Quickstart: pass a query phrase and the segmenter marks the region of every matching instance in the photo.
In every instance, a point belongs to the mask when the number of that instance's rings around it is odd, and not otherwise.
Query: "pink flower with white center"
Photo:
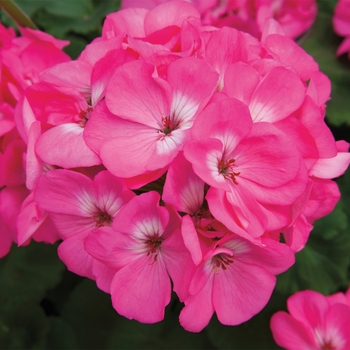
[[[110,81],[106,93],[106,104],[108,109],[120,118],[116,118],[114,124],[114,136],[110,139],[106,138],[100,149],[100,156],[104,165],[116,176],[128,178],[166,167],[176,156],[190,136],[189,131],[198,113],[205,105],[213,93],[217,85],[218,75],[205,61],[191,58],[177,59],[168,66],[167,81],[155,76],[154,66],[141,61],[130,62],[117,69]],[[96,122],[96,128],[84,134],[86,140],[104,134],[104,130],[110,127],[103,124],[105,118],[100,124]]]
[[[287,246],[271,249],[266,246],[257,246],[234,234],[228,234],[219,240],[213,241],[212,247],[204,256],[202,261],[198,266],[189,284],[189,295],[185,300],[185,306],[180,315],[180,323],[187,331],[199,332],[208,324],[215,311],[219,321],[226,325],[237,325],[246,321],[259,312],[267,303],[275,286],[276,280],[274,275],[282,272],[289,268],[294,262],[294,256]]]
[[[248,108],[241,102],[235,99],[226,99],[221,102],[210,104],[198,117],[192,129],[193,140],[185,145],[184,152],[185,158],[192,163],[194,172],[205,182],[211,186],[206,197],[211,211],[216,219],[220,221],[232,231],[248,239],[251,236],[255,238],[260,236],[267,230],[272,230],[274,225],[279,225],[273,222],[280,221],[280,228],[285,226],[292,218],[281,210],[280,216],[275,215],[279,210],[276,206],[287,206],[292,204],[305,189],[307,182],[307,174],[301,166],[301,159],[298,152],[289,152],[293,146],[286,136],[272,125],[267,123],[252,123]]]
[[[342,42],[337,51],[337,55],[341,55],[347,52],[350,59],[350,0],[339,0],[336,5],[335,10],[333,17],[333,23],[334,31],[339,35],[345,37],[344,41]]]
[[[127,189],[122,179],[116,178],[107,171],[103,171],[97,174],[93,180],[82,174],[77,172],[61,169],[63,170],[52,170],[41,176],[38,180],[34,195],[34,199],[40,207],[48,212],[63,241],[59,247],[58,252],[60,257],[71,271],[83,276],[89,277],[94,279],[91,269],[93,259],[84,249],[84,239],[90,232],[94,232],[99,228],[105,226],[111,226],[116,215],[122,206],[136,195]]]
[[[122,207],[116,216],[113,225],[113,229],[103,228],[88,236],[85,242],[85,248],[91,255],[115,271],[115,275],[112,282],[110,291],[113,305],[118,313],[130,319],[134,319],[144,323],[154,323],[162,320],[164,316],[164,308],[170,302],[171,286],[170,278],[173,283],[175,292],[182,298],[183,282],[183,271],[190,266],[191,262],[190,256],[182,241],[180,231],[180,216],[170,207],[163,207],[159,206],[160,195],[152,191],[136,197]]]
[[[289,314],[283,311],[278,312],[272,316],[270,325],[274,339],[278,345],[288,350],[310,349],[311,350],[346,350],[350,348],[350,335],[349,331],[350,319],[350,288],[346,294],[338,293],[327,297],[317,292],[309,290],[298,292],[291,296],[287,301],[287,306]]]

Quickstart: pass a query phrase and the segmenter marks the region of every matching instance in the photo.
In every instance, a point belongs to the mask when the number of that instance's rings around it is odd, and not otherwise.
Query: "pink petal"
[[[162,199],[167,203],[172,205],[177,211],[188,213],[192,215],[196,213],[202,205],[204,198],[204,182],[193,172],[191,164],[184,157],[182,153],[180,153],[172,162],[168,170],[165,183],[164,185]]]
[[[73,123],[67,123],[56,126],[42,134],[39,138],[36,145],[36,152],[43,161],[48,164],[60,166],[64,168],[85,167],[102,164],[98,155],[90,149],[84,141],[83,134],[84,129],[77,124]]]
[[[287,66],[293,67],[297,72],[303,81],[309,80],[311,76],[314,72],[318,71],[318,65],[313,58],[313,57],[308,54],[291,39],[277,34],[272,34],[267,37],[265,41],[266,46],[272,51],[276,59],[283,63]]]
[[[76,172],[62,169],[50,171],[39,178],[35,192],[35,201],[39,204],[41,208],[54,213],[80,216],[90,218],[96,210],[96,207],[92,198],[95,194],[95,190],[93,186],[93,182],[88,177]]]
[[[212,273],[211,277],[199,292],[195,295],[189,297],[185,302],[185,306],[182,310],[180,314],[179,319],[181,326],[188,331],[193,332],[199,332],[207,326],[214,312],[213,302],[212,301],[213,275]]]
[[[108,39],[116,36],[119,34],[127,34],[133,37],[145,37],[144,25],[144,21],[146,16],[149,12],[148,10],[139,8],[131,8],[112,13],[107,16],[103,26],[102,35],[103,38]]]
[[[92,70],[91,79],[91,103],[93,107],[104,97],[106,88],[109,81],[114,71],[120,66],[127,62],[134,60],[135,56],[131,53],[121,49],[109,51],[106,55],[97,62],[95,64]]]
[[[150,34],[169,26],[176,26],[181,27],[184,21],[189,18],[196,23],[200,23],[200,15],[196,8],[192,5],[186,2],[182,1],[171,1],[160,5],[155,8],[149,12],[145,18],[145,31],[146,35],[150,35]]]
[[[119,314],[130,319],[134,319],[143,323],[153,323],[161,321],[164,317],[164,310],[166,305],[170,302],[171,288],[170,280],[165,267],[164,262],[160,257],[155,263],[153,257],[141,256],[136,260],[132,261],[116,273],[111,285],[111,293],[113,306]]]
[[[186,247],[189,251],[191,254],[192,259],[195,265],[199,265],[202,260],[202,251],[201,249],[199,240],[198,235],[193,222],[190,216],[188,215],[187,215],[183,217],[181,230],[184,243]]]
[[[242,62],[238,62],[228,66],[225,75],[225,82],[223,92],[227,94],[229,97],[236,98],[241,101],[248,105],[252,95],[260,80],[258,72],[251,66]]]
[[[285,312],[279,311],[272,316],[270,325],[273,335],[275,342],[280,346],[284,348],[292,350],[296,350],[305,349],[314,350],[319,349],[309,329]]]
[[[287,300],[287,304],[288,310],[292,317],[302,323],[307,327],[320,328],[321,325],[329,308],[329,303],[324,295],[314,291],[308,290],[295,293]]]
[[[66,239],[59,245],[58,250],[58,254],[60,259],[64,262],[68,269],[70,271],[81,276],[87,277],[94,280],[94,276],[92,272],[92,265],[93,257],[89,254],[88,254],[84,248],[84,240],[87,234],[85,231],[81,233],[77,233]]]
[[[266,121],[272,123],[285,118],[300,107],[304,99],[305,93],[305,89],[299,77],[294,73],[288,69],[281,67],[275,67],[264,78],[257,87],[252,96],[249,106],[253,120],[256,122],[261,121]]]
[[[154,70],[154,66],[141,61],[133,61],[125,64],[117,70],[111,78],[106,91],[106,105],[111,112],[125,119],[139,123],[142,123],[156,128],[160,128],[161,115],[169,116],[170,89],[165,81],[162,85],[158,84],[156,79],[152,77]]]
[[[238,259],[233,258],[235,262],[225,270],[220,269],[218,273],[215,277],[213,288],[213,302],[216,313],[220,322],[227,325],[237,325],[246,321],[259,312],[267,303],[275,286],[276,280],[272,274],[258,265],[248,264],[243,263]]]
[[[64,86],[72,88],[77,90],[82,94],[87,96],[91,94],[91,75],[92,69],[91,65],[82,61],[72,61],[70,62],[58,64],[46,71],[41,75],[41,80],[59,86]]]

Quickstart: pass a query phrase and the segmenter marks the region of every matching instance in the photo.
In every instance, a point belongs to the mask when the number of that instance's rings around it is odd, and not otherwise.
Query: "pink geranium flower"
[[[350,0],[339,0],[335,8],[333,19],[333,26],[336,33],[341,36],[345,37],[344,41],[342,42],[337,51],[337,55],[341,55],[347,52],[350,58]]]
[[[153,65],[140,61],[129,62],[116,70],[108,85],[106,93],[106,104],[109,110],[120,118],[114,118],[112,131],[106,133],[105,129],[111,128],[103,123],[108,122],[105,118],[95,123],[95,129],[89,129],[85,134],[85,139],[94,138],[99,134],[105,135],[105,140],[100,149],[100,156],[104,165],[116,176],[128,178],[166,167],[175,157],[189,138],[189,131],[198,113],[204,106],[213,93],[217,85],[218,73],[204,61],[191,58],[184,58],[175,61],[169,65],[166,81],[158,77]],[[96,118],[93,113],[91,119]]]
[[[301,173],[301,160],[298,154],[289,152],[289,140],[269,123],[253,123],[248,108],[241,102],[235,99],[225,99],[219,103],[211,104],[199,115],[192,130],[193,141],[186,144],[184,148],[184,154],[187,160],[192,163],[194,172],[204,181],[211,186],[208,192],[207,199],[213,215],[231,230],[247,238],[261,236],[265,230],[270,229],[275,225],[274,221],[282,220],[280,224],[292,220],[284,214],[284,219],[276,217],[265,205],[277,205],[284,206],[292,204],[304,190],[307,182],[306,174]]]
[[[213,242],[211,249],[203,257],[202,262],[198,265],[189,285],[189,294],[185,301],[185,306],[180,315],[180,323],[187,330],[194,332],[199,332],[208,324],[215,311],[220,322],[227,325],[237,325],[249,319],[263,308],[268,301],[275,285],[275,275],[284,271],[294,263],[294,256],[288,248],[277,251],[264,246],[256,246],[233,233]]]
[[[48,212],[58,232],[63,240],[58,250],[60,257],[66,264],[70,270],[80,275],[86,276],[95,279],[92,270],[92,258],[84,249],[84,239],[91,231],[94,232],[98,228],[104,226],[111,226],[117,213],[123,205],[136,195],[127,189],[122,179],[116,178],[107,171],[101,171],[92,180],[88,177],[80,173],[63,169],[61,170],[52,170],[41,176],[37,184],[35,191],[34,199],[40,207]]]
[[[233,27],[257,37],[260,37],[266,20],[270,18],[277,20],[288,37],[295,38],[299,36],[311,27],[316,17],[317,11],[316,0],[288,0],[284,1],[274,0],[205,0],[201,1],[197,0],[185,0],[194,5],[199,11],[201,15],[203,24],[218,26],[218,27],[229,26]],[[122,8],[137,7],[152,9],[160,4],[168,2],[173,0],[152,0],[148,1],[142,0],[122,0]]]
[[[338,293],[327,297],[317,292],[309,290],[298,292],[293,295],[288,299],[287,304],[289,314],[283,311],[280,311],[273,315],[270,326],[275,340],[278,345],[288,350],[310,349],[315,350],[346,350],[350,348],[350,334],[349,330],[350,320],[350,288],[346,294]]]
[[[113,223],[113,230],[107,229],[101,229],[97,232],[88,236],[85,243],[85,248],[95,258],[116,271],[110,289],[113,305],[117,312],[130,319],[135,319],[141,322],[150,323],[161,321],[164,316],[164,309],[170,300],[171,288],[170,277],[173,282],[175,291],[182,297],[183,283],[182,271],[190,268],[191,264],[190,256],[182,241],[180,231],[180,217],[173,209],[159,206],[160,195],[152,191],[134,198],[119,211]]]

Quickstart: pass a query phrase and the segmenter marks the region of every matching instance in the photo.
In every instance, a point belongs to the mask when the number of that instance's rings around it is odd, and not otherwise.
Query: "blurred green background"
[[[276,311],[286,309],[286,298],[298,290],[311,289],[327,294],[346,290],[350,283],[350,171],[337,180],[342,193],[342,198],[333,213],[317,222],[305,249],[296,255],[296,264],[285,273],[279,276],[276,288],[269,303],[261,313],[249,321],[237,327],[222,326],[214,316],[209,326],[199,334],[188,333],[179,326],[178,317],[182,305],[175,296],[167,307],[165,320],[158,324],[146,325],[120,317],[111,306],[110,296],[97,289],[94,282],[69,273],[56,254],[57,246],[33,243],[26,247],[13,246],[10,254],[0,260],[0,349],[276,349],[269,327],[270,316]],[[319,14],[316,22],[309,32],[299,39],[299,43],[319,63],[321,71],[327,74],[332,82],[332,98],[327,105],[327,122],[337,140],[344,139],[350,142],[350,64],[347,55],[337,58],[334,53],[342,40],[333,33],[331,20],[336,0],[318,0]],[[88,43],[100,34],[105,15],[119,9],[120,0],[16,0],[17,4],[28,14],[40,29],[59,38],[71,40],[71,45],[65,50],[72,58],[76,58]],[[15,25],[2,11],[0,19],[7,27]]]

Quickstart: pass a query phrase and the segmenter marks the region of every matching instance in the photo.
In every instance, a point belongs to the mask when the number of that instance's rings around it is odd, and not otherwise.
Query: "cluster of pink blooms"
[[[286,36],[295,39],[309,29],[315,20],[317,13],[317,7],[316,0],[186,0],[197,8],[201,15],[203,25],[212,25],[218,27],[229,26],[246,32],[256,37],[260,38],[264,27],[265,21],[270,18],[274,18],[282,27]],[[172,0],[122,0],[122,8],[139,7],[148,9],[152,9],[159,5]]]
[[[350,0],[339,0],[336,5],[334,14],[333,19],[333,26],[336,33],[341,36],[345,37],[344,41],[342,42],[337,51],[337,55],[341,55],[345,53],[348,53],[350,59]]]
[[[45,70],[57,64],[70,61],[69,56],[62,52],[62,48],[70,42],[56,39],[45,33],[21,27],[21,36],[17,37],[13,28],[6,28],[0,24],[0,258],[9,252],[12,242],[18,242],[17,233],[17,216],[27,209],[21,205],[30,201],[30,191],[34,188],[26,186],[26,175],[24,161],[25,154],[29,152],[26,140],[22,139],[18,132],[14,118],[14,110],[18,102],[23,96],[25,89],[33,84],[39,82],[39,75]],[[43,226],[41,230],[35,228],[37,240],[44,240],[54,243],[58,237],[56,233],[49,239],[50,232],[55,232],[52,228]]]
[[[278,312],[274,314],[271,320],[271,329],[275,340],[277,344],[285,349],[290,350],[308,349],[313,350],[345,350],[350,349],[350,334],[349,330],[350,320],[350,287],[345,294],[340,292],[327,297],[314,291],[308,290],[299,292],[290,297],[287,302],[289,314],[283,311]]]
[[[336,142],[324,121],[325,104],[330,94],[330,81],[319,69],[317,63],[291,39],[273,19],[266,21],[260,40],[244,32],[228,27],[218,28],[203,25],[200,12],[188,2],[170,1],[151,9],[129,8],[107,15],[101,36],[86,47],[77,60],[71,61],[60,51],[63,43],[41,33],[24,29],[22,38],[15,38],[10,30],[1,29],[7,34],[1,48],[2,65],[1,116],[0,237],[1,257],[8,252],[11,241],[24,246],[32,239],[49,243],[62,239],[57,252],[70,271],[95,280],[100,289],[111,294],[113,306],[120,315],[146,323],[161,322],[173,289],[185,305],[180,314],[180,323],[187,331],[198,332],[208,324],[214,312],[223,324],[236,325],[248,320],[266,305],[275,286],[277,274],[284,272],[294,263],[295,253],[304,247],[315,220],[329,213],[339,199],[339,188],[331,179],[344,173],[350,162],[347,142]]]

